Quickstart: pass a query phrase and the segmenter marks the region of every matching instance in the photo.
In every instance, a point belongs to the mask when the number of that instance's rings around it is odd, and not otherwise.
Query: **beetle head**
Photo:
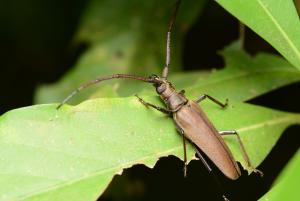
[[[149,79],[155,84],[153,84],[156,89],[157,93],[160,94],[161,94],[165,91],[166,87],[166,81],[161,79],[160,77],[154,74],[153,73],[150,77],[149,75]]]
[[[148,77],[153,81],[154,85],[155,89],[156,87],[156,92],[160,95],[164,93],[165,92],[167,88],[173,88],[172,86],[167,80],[163,79],[162,79],[158,76],[154,74],[152,74],[152,75]]]

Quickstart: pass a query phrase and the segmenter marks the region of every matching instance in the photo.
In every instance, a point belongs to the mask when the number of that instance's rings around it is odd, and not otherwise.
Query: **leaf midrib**
[[[268,15],[271,20],[271,22],[273,22],[275,26],[279,31],[281,34],[282,32],[283,37],[291,47],[291,48],[295,53],[299,60],[300,60],[300,53],[296,47],[292,42],[286,33],[277,22],[273,16],[267,8],[263,3],[261,0],[258,0],[258,2],[262,8],[264,12]]]
[[[249,126],[238,129],[237,130],[237,131],[242,132],[253,130],[254,130],[261,127],[267,126],[271,126],[277,124],[282,124],[288,122],[299,122],[300,124],[300,116],[296,114],[294,116],[290,116],[274,119],[259,123]]]

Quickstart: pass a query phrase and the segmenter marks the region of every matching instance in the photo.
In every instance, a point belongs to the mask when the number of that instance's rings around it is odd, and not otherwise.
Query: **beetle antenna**
[[[171,34],[175,21],[181,1],[179,0],[178,0],[175,5],[175,8],[170,20],[167,34],[166,47],[166,56],[164,68],[162,73],[162,77],[163,79],[167,79],[169,66],[170,62],[170,51]]]
[[[143,77],[127,74],[115,74],[108,76],[104,77],[100,77],[83,84],[76,89],[71,93],[58,105],[56,109],[58,109],[67,102],[74,96],[78,93],[84,89],[89,87],[93,85],[103,81],[112,79],[121,78],[137,80],[150,83],[154,83],[158,84],[162,82],[161,81],[155,78],[151,77],[147,78],[148,77]]]

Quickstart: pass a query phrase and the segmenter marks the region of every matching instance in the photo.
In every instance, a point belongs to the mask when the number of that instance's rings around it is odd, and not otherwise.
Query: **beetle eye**
[[[157,87],[156,86],[156,90],[158,94],[162,94],[166,89],[166,88],[165,84],[163,84],[161,85]]]
[[[159,77],[157,75],[153,74],[148,77],[151,79],[158,79]]]

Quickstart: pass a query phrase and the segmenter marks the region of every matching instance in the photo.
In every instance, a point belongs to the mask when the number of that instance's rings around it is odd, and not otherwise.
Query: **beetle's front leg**
[[[238,133],[234,130],[230,130],[228,131],[220,131],[219,134],[223,136],[224,135],[235,135],[237,138],[238,142],[240,146],[240,149],[242,153],[242,155],[247,164],[250,169],[254,172],[258,174],[262,177],[263,176],[263,172],[253,167],[253,166],[246,151],[242,141]]]
[[[198,103],[199,103],[203,100],[207,98],[209,99],[223,108],[225,108],[228,104],[228,100],[227,98],[225,103],[223,103],[212,97],[206,94],[204,94],[202,95],[196,100],[194,101]]]
[[[149,106],[157,110],[166,114],[170,114],[174,111],[168,109],[153,105],[153,104],[147,102],[141,98],[136,94],[135,95],[139,100],[141,103],[147,107],[149,107]]]

